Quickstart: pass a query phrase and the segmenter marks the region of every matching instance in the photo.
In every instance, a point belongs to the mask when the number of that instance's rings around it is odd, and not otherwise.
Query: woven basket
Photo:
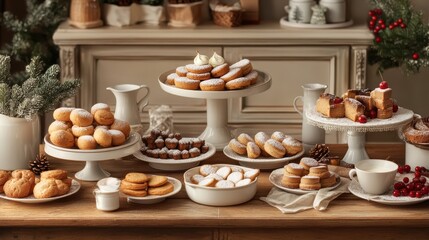
[[[210,11],[212,12],[213,20],[216,25],[227,27],[236,27],[241,25],[242,19],[242,11],[232,11],[224,12],[214,11]]]

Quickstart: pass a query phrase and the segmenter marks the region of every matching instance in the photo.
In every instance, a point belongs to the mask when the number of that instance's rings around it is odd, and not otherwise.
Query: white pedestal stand
[[[89,150],[69,149],[56,146],[51,143],[47,134],[45,137],[45,153],[53,157],[66,160],[77,161],[85,161],[86,163],[83,169],[75,174],[75,177],[80,180],[87,181],[97,181],[103,178],[110,176],[110,173],[102,169],[99,163],[101,161],[112,159],[115,159],[130,155],[139,150],[142,146],[141,136],[137,133],[132,133],[124,144],[116,147],[105,148],[99,149]]]
[[[365,132],[375,132],[392,131],[411,121],[413,117],[413,112],[407,109],[399,108],[398,112],[394,113],[393,117],[388,119],[371,119],[366,123],[362,124],[357,122],[354,122],[346,118],[328,118],[321,115],[314,108],[306,112],[307,119],[309,123],[324,129],[327,131],[347,131],[347,135],[348,149],[342,161],[343,161],[349,164],[354,164],[359,161],[365,159],[370,159],[365,149]]]
[[[206,99],[207,113],[207,125],[200,137],[201,138],[215,146],[217,150],[221,150],[228,144],[232,137],[228,125],[228,98],[234,98],[243,97],[263,92],[270,88],[271,84],[271,76],[258,70],[259,75],[257,83],[247,88],[238,90],[212,91],[191,90],[181,89],[164,83],[169,74],[175,71],[171,70],[160,75],[159,80],[159,84],[163,90],[171,94],[184,97]]]

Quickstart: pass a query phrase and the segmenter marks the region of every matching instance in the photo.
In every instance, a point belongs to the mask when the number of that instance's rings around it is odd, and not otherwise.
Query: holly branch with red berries
[[[423,67],[429,67],[429,26],[422,21],[422,13],[414,10],[409,0],[370,0],[375,8],[369,11],[368,23],[368,27],[374,36],[374,42],[369,51],[369,57],[368,59],[370,64],[377,64],[380,71],[390,68],[398,67],[402,67],[407,74],[417,73]]]

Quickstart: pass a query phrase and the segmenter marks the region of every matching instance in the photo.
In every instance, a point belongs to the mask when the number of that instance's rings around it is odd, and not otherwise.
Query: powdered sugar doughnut
[[[224,75],[230,71],[229,65],[226,63],[219,65],[215,67],[211,70],[211,75],[214,77],[218,78]]]
[[[238,141],[244,145],[246,145],[250,142],[254,142],[253,138],[249,135],[245,133],[241,133],[237,138]]]
[[[115,120],[111,126],[110,125],[110,129],[118,130],[122,132],[125,136],[127,139],[129,135],[131,130],[130,124],[126,121],[121,120],[117,119],[115,119]]]
[[[67,148],[71,148],[73,147],[75,142],[73,134],[69,131],[63,130],[59,130],[52,132],[50,135],[50,141],[55,145],[61,147]]]
[[[60,107],[60,108],[55,109],[53,113],[53,117],[55,120],[67,122],[68,121],[70,121],[70,114],[75,108],[64,107]]]
[[[99,128],[96,130],[95,131],[93,136],[96,141],[100,146],[105,147],[110,147],[112,144],[112,136],[109,131],[110,130],[101,129],[103,128]]]
[[[196,73],[188,72],[186,75],[186,77],[193,80],[197,80],[201,81],[210,79],[211,76],[209,72],[205,73]]]
[[[250,86],[250,80],[248,78],[244,77],[240,77],[233,80],[228,81],[225,86],[228,90],[233,90],[245,88],[249,86]]]
[[[101,110],[97,110],[94,115],[94,120],[95,120],[97,124],[102,125],[109,125],[113,124],[114,120],[115,120],[114,117],[113,112],[112,114],[110,110],[99,109]]]
[[[252,70],[252,71],[244,76],[245,77],[249,79],[251,83],[251,85],[255,84],[257,81],[258,76],[258,72],[254,70]]]
[[[87,127],[82,127],[75,125],[73,125],[71,129],[73,134],[75,137],[79,137],[85,135],[92,135],[94,133],[94,129],[93,125],[85,126]]]
[[[249,73],[253,70],[253,68],[249,59],[243,59],[235,63],[230,66],[231,69],[238,68],[240,68],[242,70],[242,74],[245,75]]]
[[[225,81],[226,82],[227,82],[240,77],[243,75],[242,72],[243,71],[239,68],[234,68],[236,69],[229,69],[231,70],[227,73],[225,75],[221,76],[221,79]]]
[[[271,136],[271,138],[280,142],[282,142],[284,140],[285,136],[285,134],[284,133],[279,131],[275,131]]]
[[[93,136],[89,135],[83,135],[78,138],[76,143],[78,148],[84,150],[95,149],[97,145],[97,143],[94,138]]]
[[[187,72],[188,72],[185,67],[186,66],[180,66],[176,68],[176,74],[180,77],[186,77]]]
[[[169,85],[174,85],[174,80],[176,77],[180,77],[176,74],[178,73],[173,73],[169,74],[166,78],[166,79],[165,83]]]
[[[55,131],[60,130],[66,130],[70,129],[71,125],[71,123],[69,122],[67,122],[56,120],[49,125],[48,132],[50,134]]]
[[[208,64],[203,65],[189,64],[185,66],[185,67],[188,72],[197,73],[210,73],[211,69],[212,71],[212,66]]]
[[[236,153],[241,155],[245,155],[247,153],[246,146],[242,144],[235,139],[231,139],[228,145],[230,149],[231,149]]]
[[[83,127],[91,125],[93,121],[93,115],[89,112],[83,109],[74,109],[70,114],[70,119],[73,124],[76,125]]]
[[[110,109],[109,105],[108,105],[105,103],[98,103],[94,104],[91,108],[91,111],[90,111],[92,115],[94,115],[96,111],[101,110],[106,110],[110,111]]]
[[[213,78],[205,81],[200,82],[200,86],[201,90],[206,91],[220,91],[224,90],[225,86],[225,82],[221,79],[217,78]]]
[[[269,139],[265,142],[264,146],[264,150],[270,155],[275,158],[281,158],[286,154],[286,150],[280,142],[273,139]]]
[[[125,135],[121,131],[113,129],[109,129],[111,130],[108,130],[112,137],[112,145],[115,146],[122,145],[126,140]]]
[[[302,148],[302,143],[296,139],[290,136],[287,136],[287,134],[282,142],[282,144],[285,148],[288,156],[292,156],[302,151],[303,147]]]
[[[235,187],[235,183],[229,180],[222,180],[218,181],[215,185],[215,187],[220,188],[231,188]]]
[[[175,86],[182,89],[195,90],[199,89],[200,80],[195,80],[189,79],[186,77],[178,77],[176,78],[175,79]]]
[[[248,158],[250,158],[254,159],[259,157],[261,153],[261,150],[257,144],[253,142],[248,142],[246,146],[247,154]]]
[[[264,149],[264,145],[267,140],[271,137],[264,132],[258,132],[255,136],[255,142],[262,150]]]

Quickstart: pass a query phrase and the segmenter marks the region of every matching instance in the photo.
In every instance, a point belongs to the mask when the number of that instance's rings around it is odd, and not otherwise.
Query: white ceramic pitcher
[[[121,120],[128,121],[132,128],[135,129],[141,127],[141,123],[140,114],[141,110],[148,104],[148,99],[150,91],[148,86],[144,85],[126,84],[121,84],[110,87],[108,87],[105,89],[112,91],[116,99],[116,105],[114,117]],[[146,95],[139,100],[137,100],[137,94],[142,88],[146,89]]]
[[[327,86],[322,84],[316,83],[308,83],[310,84],[305,84],[301,86],[304,92],[303,96],[297,96],[294,100],[293,105],[295,109],[299,114],[303,116],[302,127],[302,142],[305,150],[307,151],[313,147],[316,144],[325,143],[325,131],[318,127],[308,124],[308,122],[305,114],[302,114],[308,110],[315,107],[315,104],[320,95],[327,89]],[[298,99],[303,102],[303,110],[298,109],[297,104]]]

